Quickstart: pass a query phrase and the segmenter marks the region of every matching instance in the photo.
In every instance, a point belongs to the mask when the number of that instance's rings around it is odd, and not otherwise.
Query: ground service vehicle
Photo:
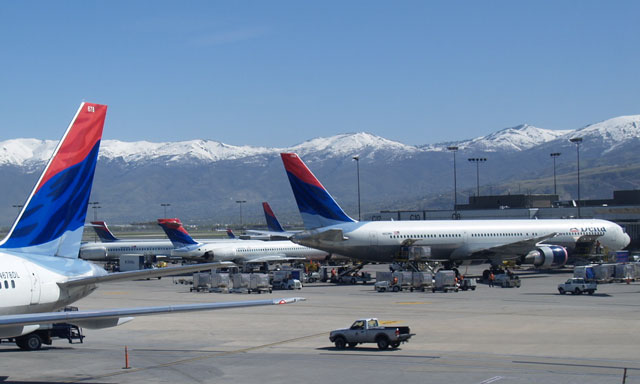
[[[460,283],[460,288],[464,291],[471,289],[469,290],[475,290],[477,286],[476,280],[471,278],[463,278]]]
[[[570,292],[573,294],[582,294],[584,291],[591,295],[597,290],[597,285],[594,283],[590,283],[586,282],[583,278],[570,278],[564,283],[558,284],[558,290],[560,294],[565,294],[566,292]]]
[[[495,275],[494,285],[499,286],[505,288],[509,288],[514,287],[518,288],[521,286],[521,282],[518,276],[512,274],[504,273]]]
[[[360,319],[355,321],[350,328],[340,329],[332,331],[329,338],[335,345],[339,349],[343,349],[347,346],[354,348],[357,344],[368,343],[376,343],[380,350],[385,350],[390,346],[396,349],[401,343],[406,342],[414,335],[410,333],[410,328],[406,326],[394,327],[388,327],[380,326],[377,318],[368,318],[366,319]]]

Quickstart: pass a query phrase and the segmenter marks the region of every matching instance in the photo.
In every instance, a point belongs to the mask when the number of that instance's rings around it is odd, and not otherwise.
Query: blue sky
[[[58,139],[82,99],[110,105],[104,136],[108,139],[162,141],[209,139],[236,145],[290,146],[311,138],[349,132],[365,131],[409,144],[423,144],[481,136],[506,127],[527,123],[548,129],[573,129],[620,115],[640,114],[640,1],[317,1],[295,1],[0,1],[0,35],[2,64],[0,74],[0,140],[21,137]]]

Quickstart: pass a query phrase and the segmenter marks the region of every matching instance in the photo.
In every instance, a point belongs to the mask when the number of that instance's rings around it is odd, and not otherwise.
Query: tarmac
[[[100,330],[83,330],[86,337],[83,344],[70,344],[65,340],[58,340],[38,351],[26,352],[9,343],[0,344],[0,383],[139,383],[325,383],[329,382],[364,383],[622,383],[626,367],[626,383],[640,383],[638,320],[640,316],[640,283],[600,285],[594,295],[559,295],[556,286],[572,275],[567,271],[562,273],[518,272],[522,280],[522,288],[493,288],[480,284],[475,291],[442,293],[420,292],[376,293],[371,285],[337,285],[318,283],[305,285],[301,291],[280,291],[259,295],[189,292],[189,285],[175,284],[172,278],[105,284],[89,296],[75,304],[82,310],[204,302],[253,300],[258,298],[305,297],[307,301],[295,304],[140,317],[119,327]],[[360,345],[354,349],[336,350],[327,338],[331,330],[350,326],[353,321],[363,317],[376,317],[391,324],[409,325],[415,336],[397,349],[379,351],[374,344]],[[385,265],[374,265],[364,270],[385,270]],[[125,368],[125,345],[128,350],[130,368]],[[482,267],[475,267],[467,273],[480,273]]]

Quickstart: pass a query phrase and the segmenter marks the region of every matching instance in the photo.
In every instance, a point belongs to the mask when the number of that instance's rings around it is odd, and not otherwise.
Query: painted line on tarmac
[[[262,345],[230,351],[212,353],[204,355],[151,366],[138,368],[132,368],[120,371],[73,380],[67,381],[70,383],[82,382],[92,380],[100,379],[122,375],[140,372],[154,369],[163,368],[184,364],[197,361],[226,356],[248,352],[280,345],[298,341],[327,335],[329,331],[314,334]],[[135,351],[135,348],[129,351]]]
[[[501,376],[495,376],[497,377],[493,377],[480,382],[477,384],[488,384],[496,382],[505,378]]]
[[[433,304],[430,302],[423,302],[418,301],[414,302],[397,302],[394,304],[399,305],[416,305]]]
[[[613,366],[598,365],[586,364],[564,363],[539,362],[534,361],[512,361],[512,363],[521,364],[543,365],[558,366],[578,367],[595,368],[613,369],[620,370],[626,369],[629,370],[640,371],[640,368]]]

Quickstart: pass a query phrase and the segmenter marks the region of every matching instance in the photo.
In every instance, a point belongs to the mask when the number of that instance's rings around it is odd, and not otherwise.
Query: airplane
[[[80,245],[79,257],[84,260],[98,261],[117,260],[120,256],[127,255],[142,255],[148,257],[170,258],[171,252],[173,245],[168,239],[129,239],[125,240],[117,238],[109,229],[105,221],[93,221],[91,224],[101,242],[87,242]]]
[[[101,242],[87,242],[81,244],[79,256],[81,259],[93,261],[103,261],[118,260],[120,256],[131,255],[140,255],[153,258],[180,260],[171,256],[171,252],[175,248],[172,242],[168,239],[119,239],[110,231],[107,225],[104,221],[95,221],[90,223],[98,236]],[[227,232],[229,239],[207,239],[201,241],[210,242],[224,242],[236,239],[233,234],[229,229]]]
[[[83,102],[80,106],[9,232],[0,244],[0,338],[14,338],[20,348],[30,350],[39,349],[43,341],[35,331],[55,323],[64,322],[87,328],[103,328],[116,326],[132,320],[134,315],[148,315],[160,313],[194,311],[277,304],[294,303],[302,298],[295,298],[225,303],[209,303],[169,306],[128,308],[65,312],[57,311],[88,295],[97,288],[96,283],[171,275],[217,267],[216,263],[109,274],[103,269],[89,262],[78,259],[79,251],[107,108],[106,105]]]
[[[514,260],[541,268],[559,267],[566,264],[571,253],[578,246],[598,241],[609,250],[620,250],[629,244],[630,238],[619,225],[605,220],[592,219],[524,220],[456,220],[424,221],[356,221],[347,215],[299,157],[296,153],[282,153],[281,157],[306,230],[291,237],[293,242],[359,260],[377,262],[390,262],[407,255],[426,261],[441,261],[449,268],[462,264],[490,262],[494,266],[505,260]]]
[[[267,201],[262,203],[268,230],[267,231],[259,230],[247,230],[246,233],[250,235],[252,239],[255,236],[267,236],[271,240],[287,240],[296,233],[301,231],[285,231],[279,222]]]
[[[210,262],[215,261],[219,262],[230,261],[237,264],[254,263],[277,262],[325,259],[329,257],[329,253],[293,243],[288,240],[269,241],[251,240],[239,240],[235,242],[215,243],[208,243],[198,242],[191,238],[179,219],[173,218],[171,219],[158,219],[158,223],[163,229],[176,248],[172,252],[172,256],[187,259]]]

